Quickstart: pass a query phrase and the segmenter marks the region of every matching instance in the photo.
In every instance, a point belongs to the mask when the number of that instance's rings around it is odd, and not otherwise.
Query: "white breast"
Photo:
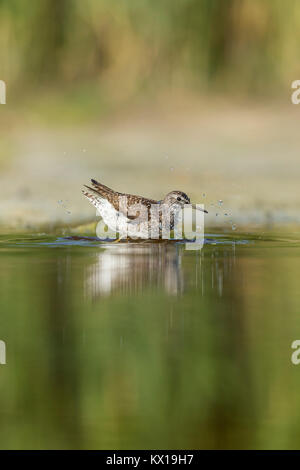
[[[141,222],[138,218],[134,220],[128,219],[123,213],[118,211],[105,199],[99,199],[98,197],[97,204],[98,205],[94,204],[97,209],[98,214],[101,216],[104,222],[109,228],[111,230],[119,233],[120,237],[143,238],[148,238],[148,221]]]

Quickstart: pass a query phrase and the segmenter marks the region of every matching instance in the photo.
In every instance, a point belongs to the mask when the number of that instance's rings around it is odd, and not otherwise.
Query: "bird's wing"
[[[118,203],[119,211],[127,216],[131,220],[137,219],[141,216],[147,212],[147,219],[149,220],[150,209],[152,204],[157,204],[157,201],[150,199],[145,198],[141,196],[126,194],[119,193],[119,198]]]
[[[137,219],[146,207],[149,213],[150,208],[152,204],[157,204],[157,200],[148,199],[141,196],[134,195],[121,193],[117,192],[93,179],[91,180],[93,187],[84,186],[91,191],[92,191],[93,195],[106,200],[115,208],[115,210],[125,215],[128,219],[133,220]]]
[[[115,191],[99,182],[94,179],[91,179],[91,182],[94,189],[90,188],[88,189],[91,189],[97,193],[98,193],[100,197],[110,200],[110,199],[115,193]]]

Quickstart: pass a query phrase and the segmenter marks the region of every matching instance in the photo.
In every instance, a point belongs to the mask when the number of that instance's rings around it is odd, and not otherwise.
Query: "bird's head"
[[[162,202],[170,207],[175,208],[173,209],[178,208],[178,209],[182,207],[186,204],[190,204],[190,198],[184,192],[175,190],[170,192],[165,196],[165,197]]]
[[[174,210],[178,210],[184,207],[185,204],[190,204],[190,199],[187,195],[187,194],[181,191],[175,190],[168,193],[163,200],[162,203],[167,205]],[[193,208],[201,211],[207,213],[207,211],[203,209],[199,208],[194,204],[191,204]]]

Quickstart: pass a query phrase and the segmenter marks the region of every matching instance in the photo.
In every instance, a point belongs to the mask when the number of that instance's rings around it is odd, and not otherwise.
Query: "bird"
[[[114,241],[117,242],[124,238],[141,239],[148,239],[167,238],[162,235],[170,233],[179,221],[182,210],[186,204],[190,204],[190,199],[185,192],[177,190],[170,191],[162,200],[149,199],[145,197],[116,191],[92,178],[91,180],[92,187],[84,184],[83,194],[95,207],[106,225],[112,230],[119,233],[119,238]],[[206,213],[208,212],[192,203],[193,208]]]

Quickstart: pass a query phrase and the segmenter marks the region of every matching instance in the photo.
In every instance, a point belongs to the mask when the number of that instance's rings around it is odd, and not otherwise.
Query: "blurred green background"
[[[242,91],[247,94],[260,93],[264,95],[278,92],[278,86],[283,86],[299,73],[298,56],[300,10],[298,0],[288,0],[284,5],[278,0],[167,0],[163,2],[146,0],[124,0],[117,2],[106,0],[47,0],[27,2],[19,0],[1,0],[1,31],[0,35],[2,76],[10,84],[11,92],[36,96],[36,92],[74,93],[78,106],[90,105],[92,109],[95,105],[95,97],[100,100],[96,108],[101,111],[128,101],[138,95],[161,90],[181,87],[196,92],[210,91],[233,92]]]
[[[82,197],[79,188],[92,176],[117,189],[159,198],[172,189],[183,189],[199,202],[214,204],[221,198],[240,226],[298,224],[300,220],[297,209],[300,201],[298,151],[298,107],[291,104],[291,82],[299,77],[300,4],[295,0],[287,0],[284,4],[278,0],[166,0],[162,2],[146,0],[124,0],[116,2],[101,0],[34,0],[29,3],[21,0],[0,0],[0,77],[7,84],[7,104],[0,107],[0,181],[3,193],[0,209],[0,225],[12,228],[29,229],[62,224],[76,224],[93,218],[93,210]],[[207,220],[208,224],[230,228],[230,223],[213,209]],[[63,200],[69,210],[64,210],[57,200]]]

